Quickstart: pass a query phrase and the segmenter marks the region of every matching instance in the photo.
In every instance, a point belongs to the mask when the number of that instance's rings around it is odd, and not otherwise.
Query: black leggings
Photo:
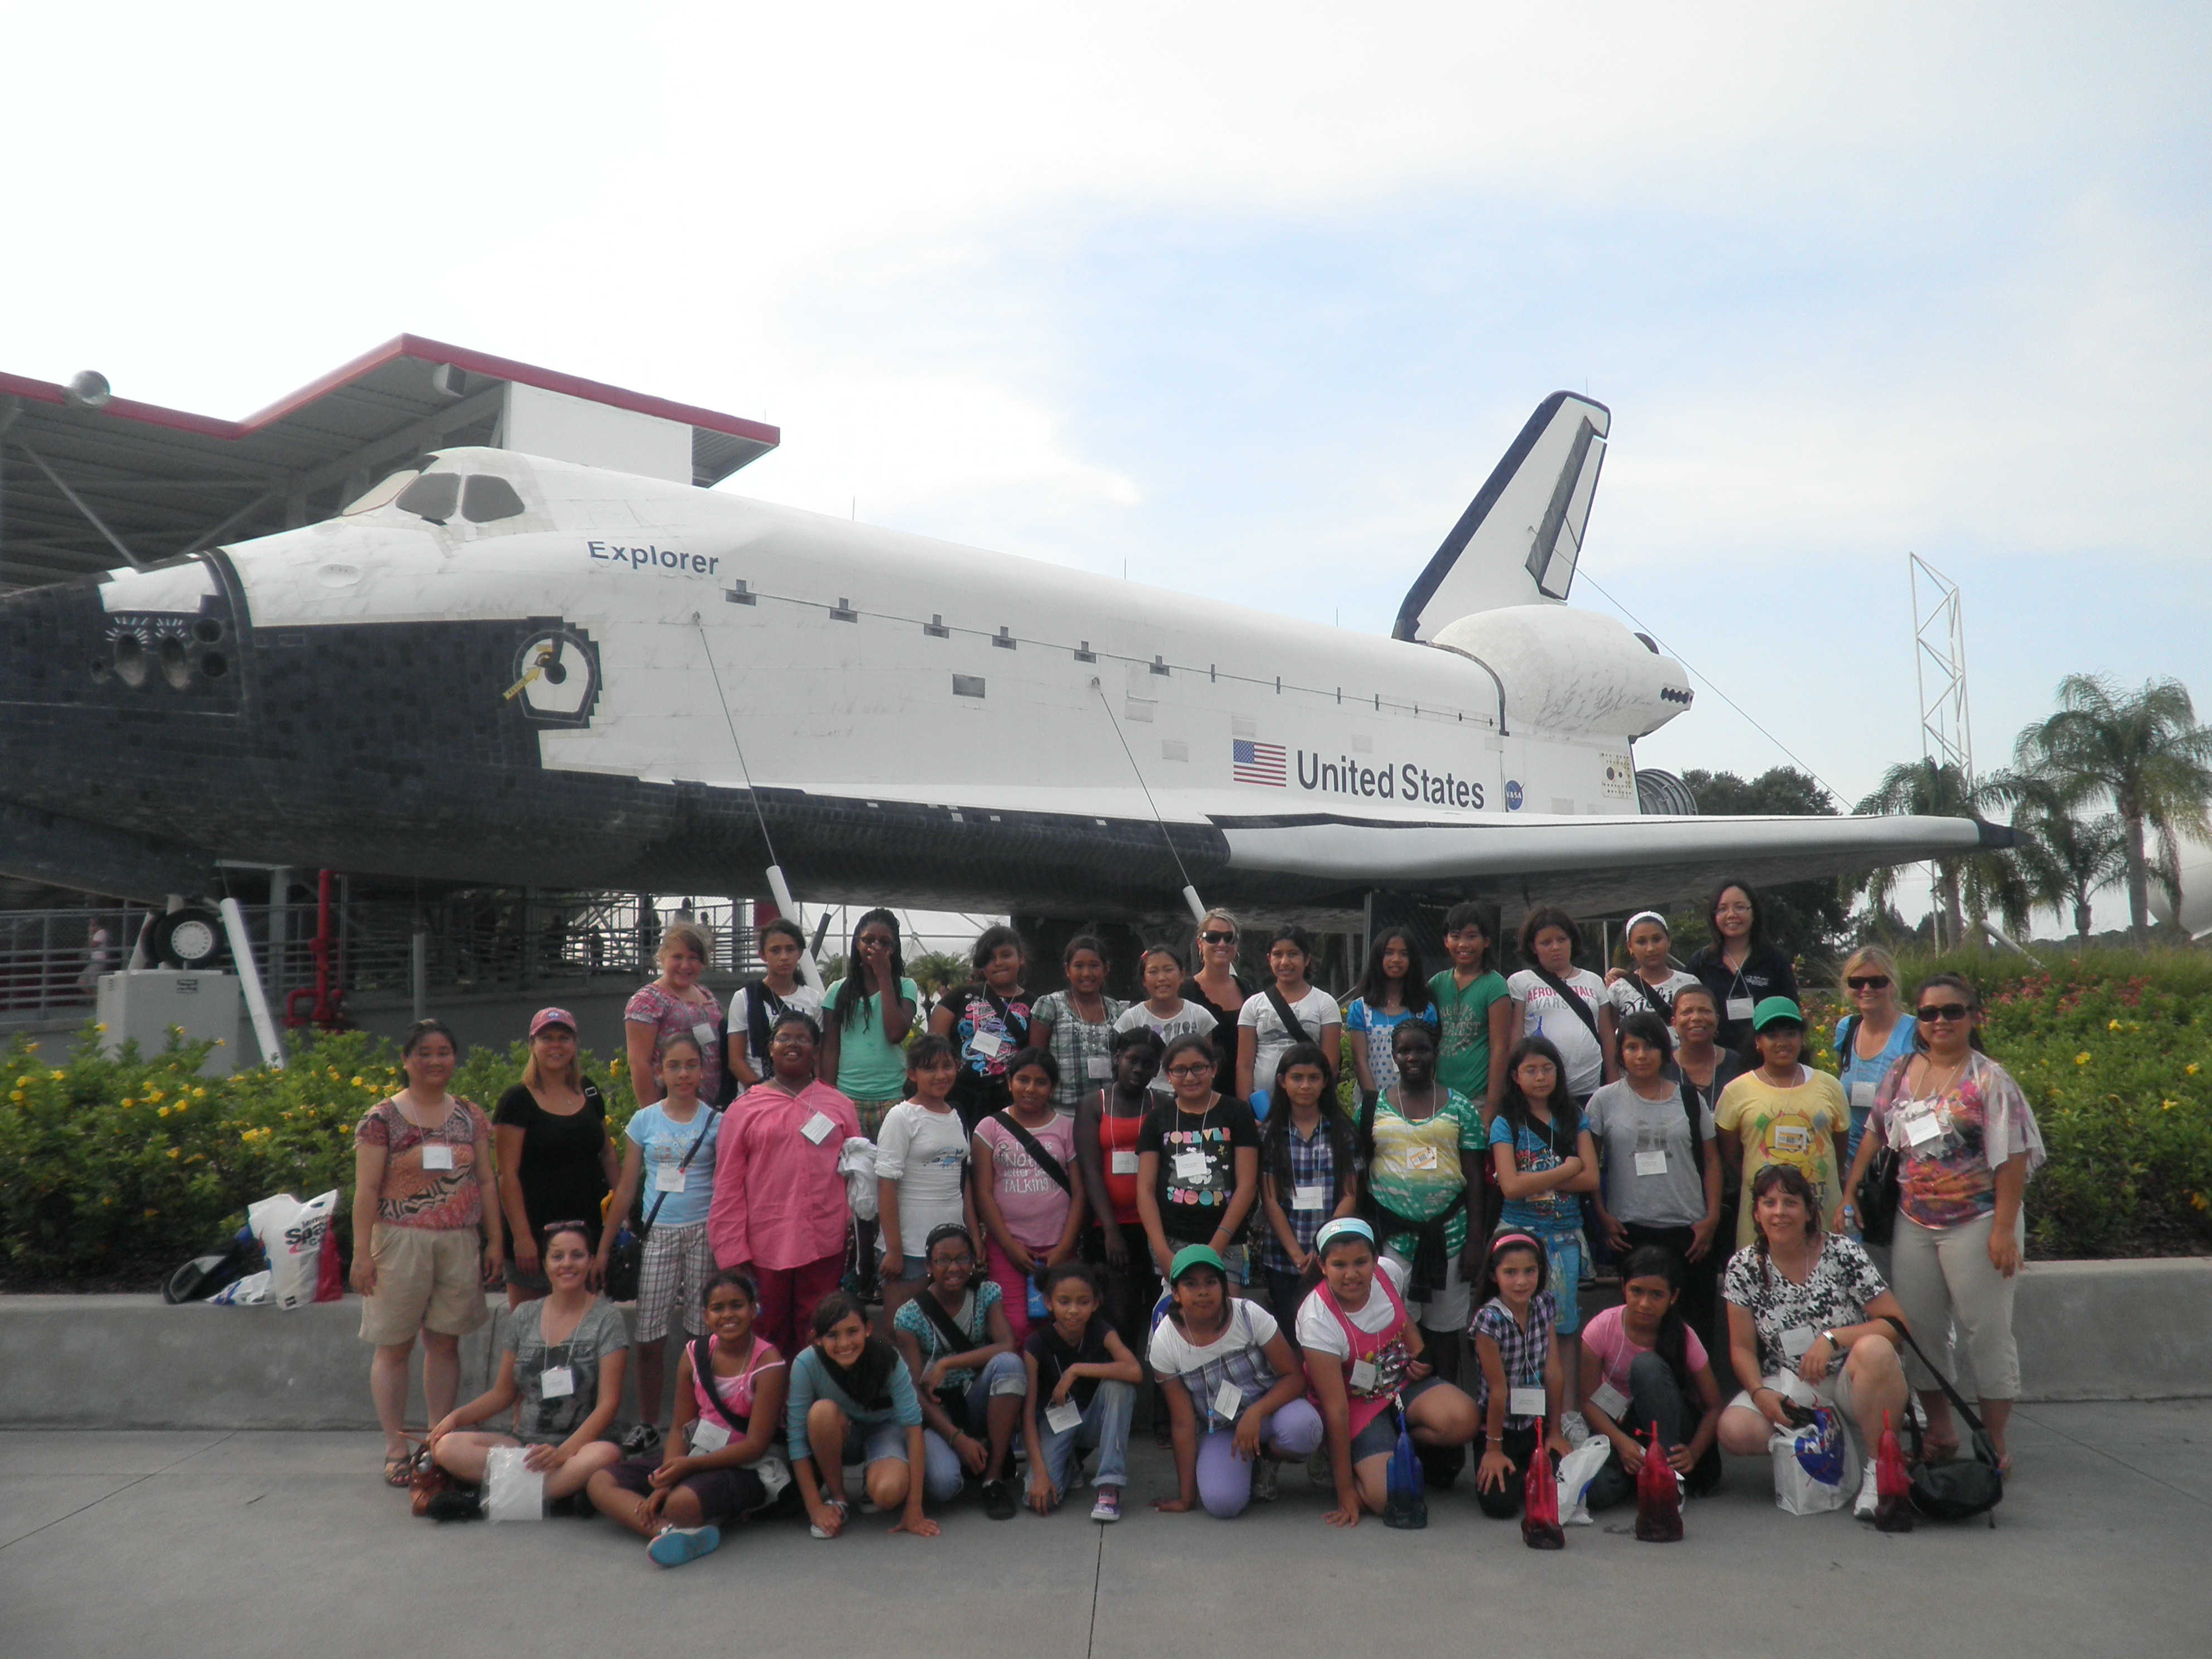
[[[1499,1446],[1512,1465],[1504,1490],[1486,1489],[1480,1485],[1480,1465],[1489,1447],[1486,1431],[1478,1433],[1473,1444],[1477,1469],[1476,1500],[1482,1512],[1492,1518],[1510,1519],[1520,1514],[1523,1504],[1525,1480],[1531,1458],[1538,1453],[1538,1431],[1532,1428],[1507,1428],[1502,1434]]]
[[[1649,1446],[1648,1431],[1656,1425],[1662,1451],[1683,1445],[1699,1413],[1680,1387],[1670,1366],[1656,1353],[1647,1352],[1637,1356],[1630,1369],[1631,1399],[1620,1425]],[[1632,1498],[1636,1493],[1635,1478],[1627,1472],[1617,1448],[1589,1483],[1585,1494],[1586,1505],[1593,1513]],[[1692,1495],[1703,1496],[1717,1486],[1723,1468],[1717,1439],[1695,1465],[1684,1483]]]

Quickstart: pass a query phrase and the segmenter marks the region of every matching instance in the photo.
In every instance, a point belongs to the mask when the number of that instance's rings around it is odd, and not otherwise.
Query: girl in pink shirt
[[[837,1286],[844,1266],[849,1213],[839,1160],[846,1140],[860,1133],[851,1099],[813,1077],[820,1030],[811,1016],[793,1009],[776,1019],[769,1037],[770,1075],[728,1108],[719,1137],[714,1194],[708,1220],[708,1237],[718,1266],[747,1272],[760,1289],[757,1328],[763,1338],[784,1352],[795,1352],[817,1302]]]
[[[1075,1179],[1073,1121],[1059,1115],[1052,1103],[1060,1066],[1048,1049],[1024,1049],[1010,1065],[1006,1080],[1012,1104],[983,1118],[972,1136],[976,1214],[986,1231],[988,1272],[1000,1286],[1017,1347],[1025,1340],[1034,1320],[1043,1317],[1041,1295],[1033,1290],[1034,1279],[1047,1267],[1073,1258],[1087,1209]]]

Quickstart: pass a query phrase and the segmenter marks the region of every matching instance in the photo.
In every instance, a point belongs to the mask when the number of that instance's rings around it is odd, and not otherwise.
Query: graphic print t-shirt
[[[1184,1113],[1173,1103],[1154,1109],[1146,1117],[1137,1144],[1139,1153],[1151,1152],[1159,1155],[1157,1195],[1164,1233],[1184,1243],[1206,1243],[1220,1226],[1235,1190],[1235,1151],[1242,1147],[1259,1148],[1258,1124],[1247,1102],[1222,1096],[1202,1114]],[[1206,1160],[1203,1172],[1190,1176],[1177,1171],[1178,1154],[1198,1153]]]

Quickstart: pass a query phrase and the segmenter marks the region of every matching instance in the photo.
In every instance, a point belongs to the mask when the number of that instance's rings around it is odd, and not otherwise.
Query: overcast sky
[[[785,444],[723,488],[1376,631],[1532,408],[1553,389],[1588,390],[1615,415],[1576,603],[1623,605],[1847,799],[1918,750],[1905,557],[1915,550],[1963,586],[1977,761],[1997,764],[2068,671],[2181,676],[2212,705],[2212,477],[2197,430],[2212,384],[2212,15],[2201,6],[1791,7],[1213,5],[662,6],[55,8],[0,0],[17,166],[0,312],[0,368],[53,380],[95,366],[124,396],[241,416],[396,333],[408,331],[778,423]],[[1758,770],[1788,758],[1701,683],[1696,708],[1638,747],[1643,764]]]

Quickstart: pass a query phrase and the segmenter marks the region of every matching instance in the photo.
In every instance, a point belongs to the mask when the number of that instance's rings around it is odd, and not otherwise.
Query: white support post
[[[270,1069],[284,1069],[285,1059],[264,990],[249,933],[241,909],[235,898],[226,896],[221,901],[220,910],[263,1061]]]

